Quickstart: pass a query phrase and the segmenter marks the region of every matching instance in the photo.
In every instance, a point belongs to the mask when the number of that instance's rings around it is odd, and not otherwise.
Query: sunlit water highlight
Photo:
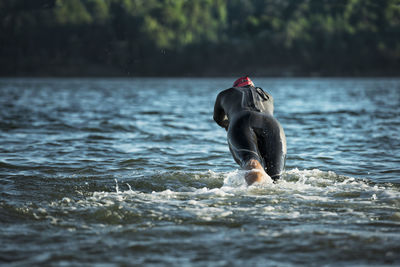
[[[239,265],[254,266],[391,265],[400,263],[399,107],[400,101],[400,79],[268,79],[254,78],[255,82],[275,97],[275,115],[284,127],[288,141],[288,158],[286,172],[276,184],[271,181],[248,187],[243,180],[244,172],[238,169],[227,149],[225,132],[212,121],[212,108],[217,92],[231,85],[232,79],[0,79],[1,136],[0,177],[0,262],[12,266],[35,265],[168,265],[214,266]]]

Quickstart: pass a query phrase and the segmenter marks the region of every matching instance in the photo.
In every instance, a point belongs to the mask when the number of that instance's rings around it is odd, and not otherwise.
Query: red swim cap
[[[250,79],[248,76],[243,76],[245,77],[242,77],[238,79],[234,82],[233,87],[240,87],[248,85],[250,85],[254,86],[254,84]]]

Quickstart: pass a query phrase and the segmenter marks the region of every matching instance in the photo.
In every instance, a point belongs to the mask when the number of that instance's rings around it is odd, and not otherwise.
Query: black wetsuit
[[[220,92],[216,100],[214,108],[214,120],[222,127],[228,130],[227,138],[230,150],[236,162],[243,168],[250,159],[255,159],[260,162],[269,176],[275,180],[279,178],[284,168],[286,156],[286,139],[283,129],[277,120],[273,116],[273,98],[260,88],[251,86],[235,87]]]

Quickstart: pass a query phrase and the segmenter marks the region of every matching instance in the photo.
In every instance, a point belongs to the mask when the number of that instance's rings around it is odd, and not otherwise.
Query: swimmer
[[[273,97],[260,88],[255,86],[248,76],[237,79],[234,83],[233,87],[225,90],[219,93],[216,99],[213,117],[216,123],[227,131],[227,138],[230,151],[234,159],[243,169],[248,170],[245,176],[245,179],[248,185],[266,180],[266,173],[275,181],[279,179],[285,167],[286,153],[286,138],[283,129],[277,120],[273,116]]]

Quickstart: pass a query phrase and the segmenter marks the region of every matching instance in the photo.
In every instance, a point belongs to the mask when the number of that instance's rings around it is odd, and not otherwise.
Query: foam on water
[[[303,170],[293,169],[287,171],[277,183],[270,181],[248,187],[244,180],[245,171],[237,170],[229,172],[173,172],[157,173],[159,183],[164,176],[168,189],[148,192],[135,189],[131,185],[136,175],[123,177],[111,181],[108,191],[97,191],[97,187],[88,187],[89,192],[69,195],[50,202],[30,203],[18,208],[18,213],[34,222],[41,222],[67,233],[84,233],[95,236],[107,234],[113,236],[117,234],[119,242],[129,242],[122,236],[126,233],[130,235],[141,246],[150,241],[149,246],[158,240],[158,246],[163,247],[163,240],[174,245],[178,249],[184,250],[188,244],[180,242],[189,236],[190,240],[210,245],[214,243],[223,244],[225,235],[223,229],[229,229],[229,238],[241,238],[241,242],[254,242],[248,240],[257,240],[274,251],[277,258],[283,252],[299,253],[305,249],[323,251],[327,254],[334,246],[342,256],[351,258],[354,252],[347,255],[345,251],[354,246],[369,249],[377,247],[390,262],[396,262],[396,255],[394,251],[400,241],[398,230],[400,226],[400,191],[398,186],[390,184],[376,184],[368,181],[317,170]],[[111,246],[116,241],[112,238],[102,241]],[[236,249],[235,241],[229,243],[230,249]],[[195,188],[194,185],[209,185]],[[14,232],[11,228],[2,231]],[[205,238],[203,232],[208,233]]]
[[[99,224],[108,225],[147,222],[155,220],[179,223],[223,221],[239,221],[245,217],[249,216],[256,220],[262,220],[266,215],[271,219],[278,220],[295,219],[299,221],[306,220],[316,220],[316,222],[332,222],[338,218],[349,223],[378,221],[383,220],[400,226],[400,189],[389,184],[374,184],[358,179],[338,175],[333,172],[325,172],[318,170],[302,170],[294,169],[286,172],[276,184],[270,181],[264,183],[247,186],[244,180],[244,172],[239,170],[222,174],[223,186],[214,188],[202,187],[203,188],[186,187],[186,191],[175,191],[168,189],[160,191],[144,192],[133,190],[129,183],[124,181],[115,181],[114,191],[96,191],[87,197],[79,198],[65,197],[60,200],[38,206],[34,205],[26,205],[24,213],[29,213],[37,220],[49,220],[52,225],[63,225],[70,228],[83,227],[92,227]],[[196,180],[203,179],[221,179],[221,173],[209,171],[205,173],[189,173],[187,178]],[[80,218],[84,221],[81,226],[69,220],[72,218]]]

